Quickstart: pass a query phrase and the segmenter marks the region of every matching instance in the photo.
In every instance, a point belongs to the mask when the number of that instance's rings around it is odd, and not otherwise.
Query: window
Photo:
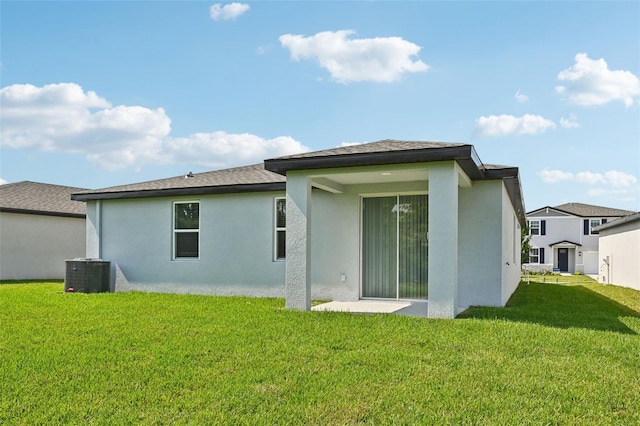
[[[540,220],[530,220],[529,223],[529,235],[540,235]]]
[[[175,202],[174,207],[173,234],[173,259],[199,259],[199,202]]]
[[[530,248],[529,257],[529,263],[533,263],[537,264],[540,263],[539,252],[539,248]]]
[[[601,225],[601,220],[599,219],[590,219],[590,235],[595,235],[599,234],[599,232],[593,229],[596,227]]]
[[[537,248],[531,247],[529,253],[529,263],[532,264],[544,264],[545,262],[545,249],[543,248]]]
[[[529,235],[542,235],[542,236],[546,235],[546,220],[529,220]]]
[[[274,235],[274,260],[286,260],[286,198],[275,198],[275,212],[274,217],[275,221],[274,226],[275,230]]]

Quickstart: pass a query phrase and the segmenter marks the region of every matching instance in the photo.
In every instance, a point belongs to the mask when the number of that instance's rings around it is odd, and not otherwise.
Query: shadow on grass
[[[611,331],[628,334],[639,334],[634,330],[630,328],[619,319],[623,317],[633,317],[640,318],[640,313],[628,307],[587,288],[581,285],[567,285],[532,283],[531,284],[521,283],[504,308],[478,307],[472,307],[460,314],[458,318],[499,319],[521,322],[536,323],[552,327],[563,328],[581,328],[604,331]]]

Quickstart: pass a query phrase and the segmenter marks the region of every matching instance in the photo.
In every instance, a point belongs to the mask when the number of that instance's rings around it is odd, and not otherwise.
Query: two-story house
[[[528,212],[526,216],[528,221],[530,240],[530,247],[529,263],[522,266],[526,269],[533,271],[553,271],[573,273],[598,274],[599,264],[598,232],[595,228],[607,222],[634,213],[630,211],[578,203],[566,203],[555,207],[547,206]]]

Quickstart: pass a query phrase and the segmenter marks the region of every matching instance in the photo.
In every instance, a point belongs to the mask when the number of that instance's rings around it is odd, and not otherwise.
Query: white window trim
[[[286,262],[286,246],[285,249],[285,258],[278,258],[278,232],[285,231],[285,246],[286,244],[286,234],[287,230],[286,223],[286,211],[285,214],[285,227],[278,227],[277,225],[278,213],[277,208],[279,200],[285,200],[286,204],[286,197],[275,197],[273,204],[273,261],[278,262]]]
[[[199,200],[187,200],[183,201],[174,201],[172,204],[172,258],[173,261],[200,261],[201,245],[200,231],[201,225],[199,218],[198,224],[199,226],[197,230],[193,229],[185,230],[176,229],[175,226],[176,222],[175,213],[175,209],[177,204],[199,204],[199,213],[201,213],[201,204]],[[198,257],[176,257],[176,233],[198,233]]]
[[[540,236],[541,234],[541,220],[539,219],[530,219],[528,220],[529,230],[529,235],[536,236]],[[532,226],[533,222],[537,222],[538,225],[536,229],[538,230],[538,233],[537,234],[533,234],[532,232],[533,228]]]
[[[594,233],[593,232],[593,228],[596,227],[592,225],[592,221],[596,221],[596,219],[599,223],[595,226],[600,226],[602,223],[602,219],[598,218],[589,218],[589,233],[590,237],[592,235],[598,236],[599,234],[598,232]]]
[[[540,264],[540,255],[539,248],[537,247],[532,247],[530,248],[529,257],[529,264]],[[537,261],[536,262],[532,262],[531,259],[533,257],[537,257]],[[535,249],[537,252],[536,256],[532,254]]]

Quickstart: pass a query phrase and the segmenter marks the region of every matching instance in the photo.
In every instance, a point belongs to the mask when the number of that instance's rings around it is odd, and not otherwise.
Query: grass
[[[61,283],[0,284],[0,424],[492,424],[640,424],[640,291],[592,283],[562,285],[539,283],[521,284],[506,308],[471,308],[456,320],[431,320],[391,315],[285,311],[283,300],[141,293],[65,294]]]

